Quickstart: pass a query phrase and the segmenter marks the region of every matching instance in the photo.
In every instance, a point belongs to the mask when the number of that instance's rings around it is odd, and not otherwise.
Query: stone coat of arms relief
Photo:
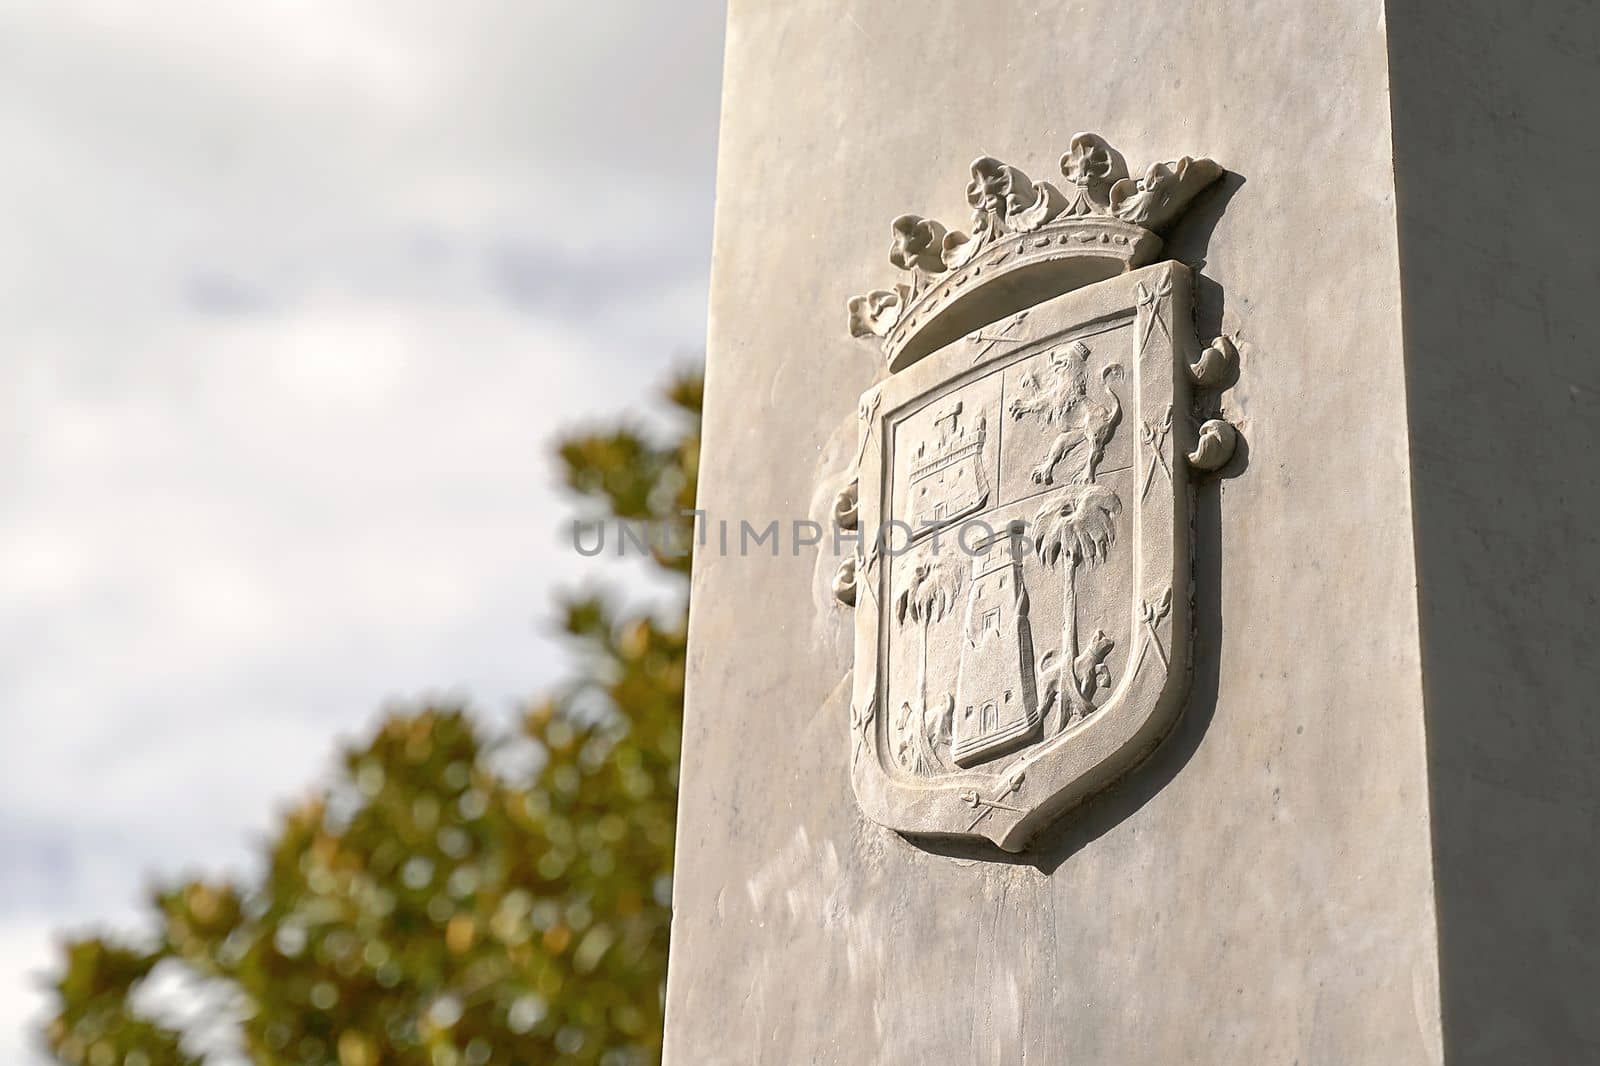
[[[1171,729],[1184,705],[1189,673],[1192,480],[1227,463],[1237,438],[1229,422],[1197,417],[1196,395],[1225,381],[1237,353],[1226,337],[1201,346],[1192,321],[1194,278],[1188,266],[1160,259],[1162,234],[1223,171],[1208,158],[1154,164],[1138,179],[1129,178],[1120,156],[1098,135],[1079,134],[1062,160],[1063,185],[1033,181],[1017,168],[984,156],[973,163],[966,197],[974,213],[970,234],[912,214],[894,220],[890,259],[904,280],[849,301],[851,334],[881,341],[891,374],[861,398],[858,474],[836,502],[835,522],[859,535],[859,550],[841,566],[834,592],[857,612],[850,771],[861,808],[875,821],[909,836],[985,838],[1007,851],[1021,851],[1042,826],[1133,768]]]

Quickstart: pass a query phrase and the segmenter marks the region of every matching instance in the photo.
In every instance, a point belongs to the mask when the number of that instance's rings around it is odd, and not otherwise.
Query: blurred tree
[[[368,741],[344,750],[336,779],[319,796],[286,814],[265,848],[262,874],[246,882],[199,880],[162,887],[152,897],[156,942],[136,947],[93,936],[66,943],[45,1044],[58,1061],[76,1066],[186,1066],[200,1061],[192,1040],[139,1015],[136,992],[155,966],[180,966],[229,990],[240,1005],[244,1051],[259,1064],[486,1066],[556,1063],[630,1066],[659,1060],[685,657],[686,592],[682,584],[671,618],[623,609],[604,593],[571,597],[561,604],[561,623],[578,647],[579,675],[525,713],[521,738],[484,739],[461,707],[432,706],[389,716]],[[697,462],[701,389],[699,375],[683,375],[665,391],[686,426],[670,441],[633,427],[576,435],[558,446],[565,481],[603,515],[678,524],[672,547],[688,551]],[[505,748],[531,740],[538,753],[531,769],[506,773]],[[689,560],[661,551],[656,563],[680,576]]]

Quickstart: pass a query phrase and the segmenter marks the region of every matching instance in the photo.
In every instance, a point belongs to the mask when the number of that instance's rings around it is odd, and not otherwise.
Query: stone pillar
[[[1600,746],[1600,341],[1594,293],[1600,284],[1600,227],[1588,206],[1600,157],[1600,130],[1591,103],[1600,84],[1600,5],[1563,0],[1517,8],[1476,0],[1448,6],[1388,0],[1388,16],[1413,523],[1445,1047],[1450,1063],[1600,1062]]]
[[[1585,111],[1600,42],[1593,5],[1342,3],[732,0],[729,21],[700,500],[706,527],[694,574],[666,1066],[1276,1063],[1409,1064],[1598,1061],[1600,720],[1594,713],[1600,388],[1584,295],[1600,278],[1588,198],[1600,137]],[[1018,566],[986,567],[957,552],[955,523],[976,516],[1028,538]],[[872,552],[874,527],[913,511],[951,540],[948,568],[926,548]],[[1008,687],[1012,664],[961,676],[990,619],[1033,683]],[[842,519],[868,535],[861,551],[800,535]],[[969,702],[975,747],[952,753]],[[778,521],[779,545],[739,536]]]

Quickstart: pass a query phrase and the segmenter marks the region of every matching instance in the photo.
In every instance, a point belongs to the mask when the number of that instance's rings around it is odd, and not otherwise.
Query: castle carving
[[[981,415],[975,425],[960,425],[963,403],[956,401],[938,412],[935,419],[936,439],[920,442],[913,453],[909,479],[910,493],[910,520],[914,537],[919,538],[983,508],[989,500],[989,489],[983,466],[983,456],[988,422]]]
[[[1036,738],[1042,718],[1036,692],[1032,644],[1028,621],[1028,596],[1023,583],[1021,526],[1008,528],[974,549],[972,579],[960,649],[952,755],[957,766],[971,766],[1011,751]]]

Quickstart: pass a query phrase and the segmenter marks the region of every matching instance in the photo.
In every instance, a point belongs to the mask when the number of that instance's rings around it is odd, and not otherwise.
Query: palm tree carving
[[[948,698],[942,701],[938,716],[930,721],[927,688],[929,637],[931,627],[955,611],[962,586],[962,569],[955,557],[934,557],[918,562],[912,570],[910,585],[899,593],[895,606],[896,623],[903,626],[909,621],[917,623],[921,633],[917,688],[918,705],[913,708],[908,701],[902,705],[898,725],[901,731],[900,747],[903,763],[916,773],[930,772],[943,765],[936,751],[938,740],[948,735],[948,726],[953,704]]]
[[[1049,568],[1062,563],[1064,587],[1064,622],[1058,674],[1047,683],[1045,698],[1047,719],[1054,716],[1058,704],[1066,714],[1066,726],[1073,725],[1093,709],[1090,700],[1106,674],[1102,663],[1112,644],[1105,634],[1097,630],[1087,649],[1080,649],[1077,620],[1077,573],[1080,567],[1091,568],[1104,561],[1116,537],[1116,520],[1122,505],[1119,496],[1107,487],[1093,483],[1074,485],[1065,495],[1041,509],[1033,521],[1033,535],[1037,557]],[[1047,720],[1046,733],[1053,731],[1051,722]]]

